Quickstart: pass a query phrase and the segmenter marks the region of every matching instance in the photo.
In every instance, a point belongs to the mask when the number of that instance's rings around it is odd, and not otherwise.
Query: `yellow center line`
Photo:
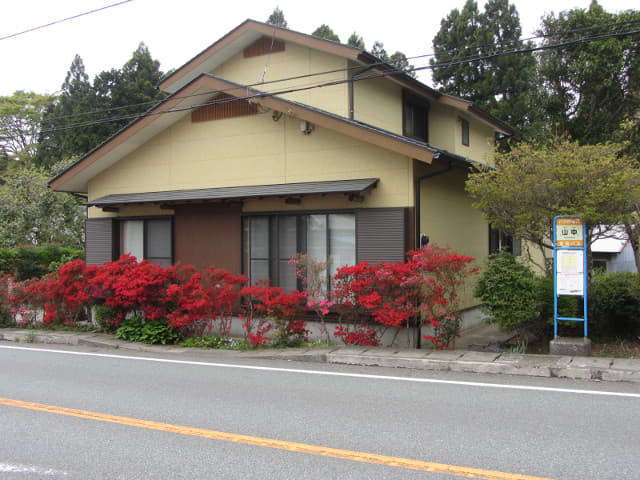
[[[127,417],[118,416],[82,410],[4,398],[0,397],[0,405],[8,406],[117,424],[153,430],[249,445],[277,449],[354,461],[457,476],[466,478],[486,480],[552,480],[539,477],[436,463],[403,458],[305,444],[197,428],[163,423]]]

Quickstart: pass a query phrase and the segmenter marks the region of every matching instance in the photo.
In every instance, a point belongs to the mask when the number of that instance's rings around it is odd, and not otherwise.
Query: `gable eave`
[[[178,91],[201,74],[212,72],[220,65],[249,46],[264,35],[275,39],[298,44],[337,55],[358,62],[361,53],[360,49],[321,38],[249,19],[245,21],[194,57],[160,82],[159,88],[169,93],[174,93]]]

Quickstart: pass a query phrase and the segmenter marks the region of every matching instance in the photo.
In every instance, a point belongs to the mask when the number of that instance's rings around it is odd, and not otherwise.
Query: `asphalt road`
[[[410,370],[251,360],[227,353],[195,352],[178,356],[63,347],[0,345],[0,479],[406,479],[486,478],[491,480],[533,477],[560,479],[640,479],[640,384],[586,382],[555,379],[442,374]]]

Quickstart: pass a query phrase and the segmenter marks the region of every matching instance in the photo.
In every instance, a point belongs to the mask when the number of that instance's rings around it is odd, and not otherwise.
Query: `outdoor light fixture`
[[[300,130],[303,134],[308,135],[312,132],[314,127],[311,123],[304,120],[303,119],[300,123]]]

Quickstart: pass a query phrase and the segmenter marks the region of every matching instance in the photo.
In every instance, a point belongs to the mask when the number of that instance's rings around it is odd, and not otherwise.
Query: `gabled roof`
[[[208,74],[201,74],[200,76],[177,92],[154,107],[91,151],[62,173],[50,181],[49,186],[54,190],[72,192],[87,192],[88,181],[136,149],[198,107],[206,103],[217,92],[223,92],[227,95],[240,99],[247,99],[251,102],[298,119],[320,126],[397,153],[429,163],[436,157],[442,156],[457,157],[457,156],[426,143],[396,134],[370,125],[347,119],[319,109],[291,101]]]
[[[490,124],[506,135],[512,135],[516,132],[504,122],[477,107],[471,102],[441,93],[365,51],[355,47],[253,20],[246,20],[238,26],[163,79],[159,84],[159,88],[169,93],[176,92],[203,73],[212,72],[216,68],[263,36],[294,43],[342,57],[360,65],[371,67],[382,74],[388,74],[389,79],[425,97],[469,113]]]

